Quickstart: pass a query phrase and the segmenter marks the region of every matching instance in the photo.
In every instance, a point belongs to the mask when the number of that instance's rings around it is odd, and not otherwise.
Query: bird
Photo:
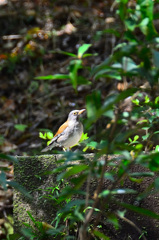
[[[46,152],[50,150],[55,147],[62,147],[64,151],[68,151],[72,146],[76,145],[79,141],[83,132],[83,126],[79,119],[79,116],[87,109],[82,109],[80,110],[74,110],[69,113],[68,117],[66,122],[65,122],[61,125],[51,141],[48,146],[44,148],[41,152]]]

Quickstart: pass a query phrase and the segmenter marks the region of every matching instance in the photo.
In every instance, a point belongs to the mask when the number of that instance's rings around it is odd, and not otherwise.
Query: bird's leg
[[[63,150],[64,152],[71,151],[71,150],[70,146],[69,148],[64,148],[63,146]]]

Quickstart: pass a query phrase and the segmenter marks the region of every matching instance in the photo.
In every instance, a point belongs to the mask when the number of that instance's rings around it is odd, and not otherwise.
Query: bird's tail
[[[50,146],[45,147],[44,150],[43,148],[41,152],[46,152],[50,150],[51,150]]]
[[[50,150],[54,147],[54,143],[51,143],[40,152],[46,152]]]
[[[48,146],[44,148],[41,152],[46,152],[50,150],[57,145],[58,147],[58,144],[56,144],[56,141],[59,136],[60,135],[58,135],[54,137],[51,141]]]

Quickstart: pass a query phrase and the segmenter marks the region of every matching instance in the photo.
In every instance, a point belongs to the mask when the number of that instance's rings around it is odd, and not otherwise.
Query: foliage
[[[45,237],[44,234],[55,239],[59,237],[62,239],[75,239],[78,231],[78,239],[109,239],[109,233],[100,222],[101,218],[110,224],[116,229],[120,229],[120,223],[119,219],[126,221],[125,215],[128,210],[159,220],[159,215],[149,210],[138,207],[121,200],[118,196],[133,194],[137,202],[151,194],[152,191],[158,191],[159,181],[157,176],[143,193],[138,194],[135,190],[124,187],[125,180],[128,179],[134,182],[142,183],[145,177],[154,177],[159,168],[159,142],[158,131],[159,103],[158,92],[157,87],[159,75],[159,52],[158,48],[159,36],[153,24],[154,17],[153,13],[154,1],[148,0],[138,0],[133,8],[128,4],[129,0],[115,0],[118,7],[117,13],[120,19],[124,29],[124,33],[119,42],[113,49],[112,54],[105,59],[100,65],[94,66],[91,70],[90,66],[85,67],[84,62],[84,58],[91,57],[85,53],[91,46],[90,44],[84,44],[79,47],[77,55],[70,53],[64,53],[71,57],[68,67],[68,73],[37,77],[36,80],[58,80],[69,81],[76,93],[78,92],[78,86],[85,84],[94,84],[88,78],[98,81],[122,83],[122,91],[118,89],[103,100],[101,91],[94,89],[90,94],[86,96],[87,118],[85,125],[88,132],[102,117],[107,123],[104,128],[98,129],[98,134],[89,138],[90,142],[85,146],[84,151],[90,149],[94,149],[94,157],[90,160],[84,158],[82,152],[74,153],[65,153],[66,160],[59,160],[57,168],[51,173],[58,173],[57,181],[66,180],[70,182],[57,196],[53,190],[53,199],[58,207],[56,219],[44,232],[42,223],[38,222],[29,214],[34,226],[26,225],[27,229],[23,230],[23,235],[29,237],[29,239],[41,239]],[[131,169],[135,164],[146,168],[148,172],[136,172],[132,173]],[[92,178],[96,183],[94,192],[90,192],[91,185]],[[127,101],[131,110],[123,109],[123,103]],[[133,224],[134,228],[139,232],[140,236],[144,237],[144,233]],[[47,133],[44,134],[40,133],[40,137],[44,139],[50,138]],[[135,121],[135,127],[131,129],[127,129],[129,124]],[[117,211],[110,210],[113,204],[117,204]],[[81,70],[86,70],[87,78],[81,75]],[[120,37],[120,33],[117,29],[115,33]],[[141,38],[137,35],[139,30],[141,33]],[[128,85],[131,78],[133,85]],[[105,189],[105,181],[108,185]],[[3,175],[1,179],[5,181]],[[18,126],[19,130],[23,130]]]
[[[71,84],[72,84],[73,88],[77,91],[77,86],[81,84],[90,84],[90,83],[87,79],[82,76],[79,76],[78,72],[80,71],[78,70],[85,68],[83,67],[82,58],[84,58],[90,56],[92,56],[92,54],[85,54],[85,53],[91,45],[92,44],[83,44],[83,45],[79,47],[77,55],[69,53],[66,53],[64,54],[71,55],[74,59],[70,61],[68,68],[69,69],[69,73],[68,75],[64,74],[60,74],[45,76],[36,77],[35,79],[44,80],[46,80],[51,79],[49,80],[55,79],[53,80],[60,79],[69,79]],[[62,53],[64,53],[63,51]]]
[[[146,176],[154,176],[154,172],[158,171],[159,167],[158,138],[158,131],[156,127],[158,124],[158,96],[155,96],[155,87],[158,82],[159,73],[158,68],[158,61],[159,56],[157,43],[159,38],[153,24],[153,1],[138,1],[133,9],[127,6],[129,1],[117,0],[118,8],[117,12],[125,29],[123,37],[119,44],[114,47],[113,52],[108,58],[99,65],[89,70],[90,75],[95,81],[112,79],[112,81],[127,83],[123,90],[110,95],[102,102],[100,91],[93,90],[90,95],[86,96],[87,118],[85,125],[89,130],[102,116],[107,120],[107,127],[102,130],[97,136],[93,136],[88,144],[85,148],[85,152],[90,147],[97,150],[92,160],[87,160],[75,153],[66,153],[67,161],[63,161],[63,164],[56,168],[53,172],[59,173],[57,180],[68,179],[71,185],[61,190],[60,194],[56,197],[56,202],[60,207],[57,213],[57,220],[55,228],[61,236],[61,239],[67,238],[71,239],[78,230],[80,239],[88,239],[90,235],[95,239],[110,239],[106,230],[102,231],[99,226],[99,219],[102,217],[116,228],[120,228],[119,218],[125,218],[125,211],[130,210],[147,216],[152,218],[159,219],[159,215],[151,211],[134,206],[118,199],[118,195],[136,194],[136,199],[138,200],[144,197],[144,194],[138,194],[132,189],[124,188],[122,184],[123,178],[128,178],[132,181],[138,182],[142,182]],[[78,50],[78,54],[64,53],[74,58],[70,62],[68,68],[70,73],[61,75],[57,74],[55,75],[35,78],[40,80],[51,79],[69,79],[76,92],[78,84],[90,84],[90,82],[79,75],[79,70],[85,68],[82,64],[84,57],[89,57],[85,53],[91,44],[84,44]],[[130,168],[136,164],[147,167],[147,172],[143,172],[131,173]],[[156,191],[158,188],[158,177],[146,190],[146,196],[151,194],[152,188]],[[131,111],[120,111],[122,103],[129,98],[130,99]],[[92,177],[98,182],[92,199],[90,195],[90,183]],[[124,212],[118,211],[110,212],[109,207],[112,203],[116,203],[119,209],[121,205],[125,210]],[[142,89],[135,84],[136,79],[144,83],[148,82],[150,87]],[[132,121],[136,121],[136,128],[126,131],[126,127]],[[137,37],[136,30],[142,31],[142,40]],[[134,88],[128,86],[128,82],[130,77],[134,83]],[[51,236],[54,236],[54,229],[49,229],[47,233]],[[109,181],[109,186],[105,190],[104,185],[104,181]],[[87,182],[86,190],[81,190],[84,182]],[[66,228],[64,223],[67,219],[69,223]],[[45,138],[47,136],[40,133],[40,137]],[[90,224],[93,216],[96,220]],[[142,237],[143,233],[138,229]],[[109,172],[104,171],[109,168]],[[113,156],[109,159],[108,155]],[[153,96],[150,94],[153,90]],[[117,157],[113,157],[115,153]],[[102,160],[98,159],[102,156]]]

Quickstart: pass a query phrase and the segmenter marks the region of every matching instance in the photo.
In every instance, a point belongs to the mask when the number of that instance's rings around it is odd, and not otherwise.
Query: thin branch
[[[145,236],[144,236],[142,231],[137,227],[135,223],[125,217],[120,216],[118,213],[115,213],[115,215],[123,220],[136,229],[136,231],[140,234],[143,239],[143,240],[147,240]]]

